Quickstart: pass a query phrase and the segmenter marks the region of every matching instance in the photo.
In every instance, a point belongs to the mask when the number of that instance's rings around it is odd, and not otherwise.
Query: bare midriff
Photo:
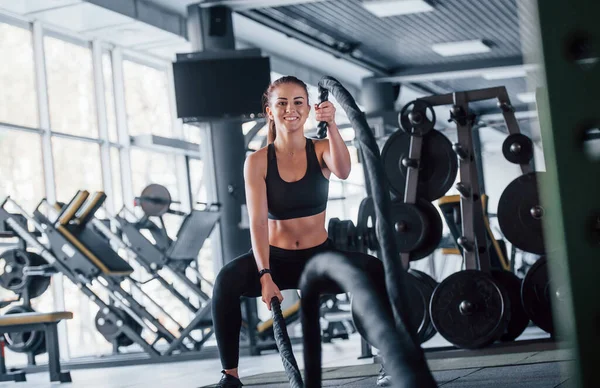
[[[325,221],[325,211],[318,214],[310,216],[285,220],[275,220],[269,219],[268,223],[269,233],[269,245],[284,249],[293,250],[305,249],[317,246],[327,241],[328,235],[324,225]]]

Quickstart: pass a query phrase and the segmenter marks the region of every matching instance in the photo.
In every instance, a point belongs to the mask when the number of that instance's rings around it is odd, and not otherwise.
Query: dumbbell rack
[[[520,134],[520,129],[509,97],[505,87],[490,88],[423,97],[418,100],[431,106],[452,105],[451,120],[456,124],[458,141],[452,146],[459,159],[459,165],[461,181],[455,187],[462,197],[460,202],[462,225],[462,234],[458,242],[463,249],[466,269],[480,270],[489,273],[491,267],[485,230],[483,208],[481,202],[481,194],[472,135],[475,116],[469,113],[469,103],[484,100],[497,99],[508,129],[509,134]],[[529,163],[519,165],[524,175],[534,169]]]

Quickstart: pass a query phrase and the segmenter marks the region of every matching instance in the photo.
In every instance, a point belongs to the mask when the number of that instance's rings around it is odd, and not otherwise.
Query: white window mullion
[[[176,167],[175,165],[178,187],[180,193],[179,198],[181,202],[181,211],[190,212],[193,206],[192,201],[194,200],[190,196],[191,191],[189,185],[188,172],[188,168],[186,164],[186,156],[179,154],[175,154]],[[175,138],[183,139],[183,126],[181,120],[177,119],[176,104],[172,66],[167,66],[165,70],[167,74],[167,85],[169,105],[172,122],[172,133]]]
[[[39,21],[35,21],[32,25],[34,58],[40,128],[43,130],[42,139],[42,154],[43,158],[46,195],[47,200],[51,203],[56,202],[56,190],[51,135],[51,130],[48,89],[47,84],[44,47],[44,33],[43,28]],[[66,307],[64,293],[63,274],[56,274],[52,276],[52,289],[54,304],[54,309],[58,311],[65,311]],[[66,321],[61,321],[58,325],[59,343],[59,347],[62,358],[69,361],[70,357]]]
[[[103,54],[102,44],[95,39],[92,43],[92,51],[93,71],[95,96],[99,135],[102,141],[100,148],[101,167],[103,184],[103,190],[107,195],[106,204],[106,208],[109,213],[114,214],[115,210],[114,203],[114,198],[115,194],[113,190],[109,140],[108,129],[108,121],[107,117],[102,58]]]
[[[132,175],[130,155],[130,138],[128,134],[126,104],[123,68],[123,56],[120,48],[115,48],[112,52],[113,87],[114,91],[116,119],[118,136],[118,141],[121,146],[120,151],[121,181],[123,200],[128,207],[132,206],[135,197],[133,192],[132,183]]]

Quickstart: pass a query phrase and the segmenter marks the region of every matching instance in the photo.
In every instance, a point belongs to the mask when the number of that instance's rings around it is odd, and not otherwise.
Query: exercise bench
[[[70,312],[53,312],[47,313],[38,312],[34,313],[28,313],[12,314],[0,316],[0,335],[1,339],[0,358],[0,381],[25,381],[25,371],[7,372],[4,357],[4,333],[43,331],[45,336],[46,346],[48,354],[48,365],[51,382],[58,382],[63,383],[72,381],[70,373],[61,371],[60,358],[57,329],[57,324],[64,319],[72,319],[74,315]]]

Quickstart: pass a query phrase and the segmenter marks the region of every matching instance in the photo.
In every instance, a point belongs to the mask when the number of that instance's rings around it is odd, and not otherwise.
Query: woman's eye
[[[301,105],[304,103],[300,101],[296,101],[295,104],[297,105]]]

